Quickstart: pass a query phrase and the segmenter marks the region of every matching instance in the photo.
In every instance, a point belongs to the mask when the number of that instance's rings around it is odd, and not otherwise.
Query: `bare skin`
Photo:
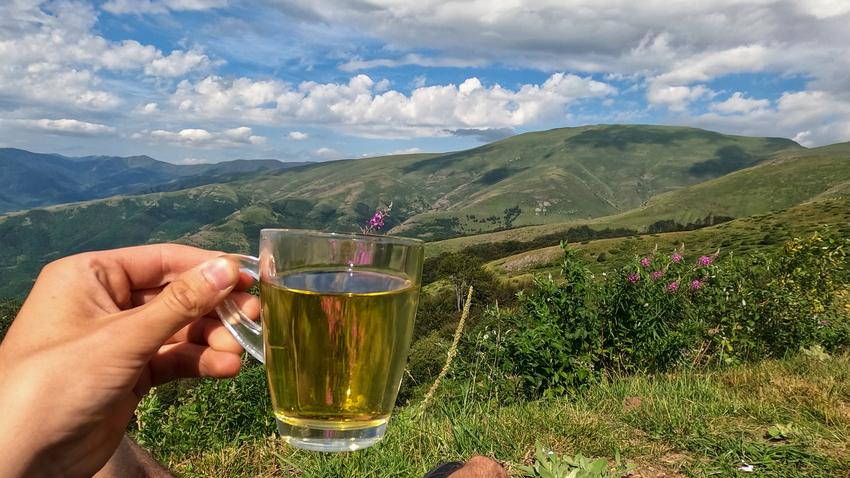
[[[259,310],[259,299],[235,290],[240,280],[236,264],[217,257],[222,253],[177,245],[163,244],[81,254],[58,260],[45,266],[0,347],[0,470],[3,477],[100,476],[170,476],[145,452],[123,435],[139,401],[152,387],[175,379],[200,376],[231,377],[239,372],[241,349],[216,317],[208,315],[220,301],[230,293],[245,312],[255,316]],[[478,456],[451,476],[457,478],[506,477],[499,464]]]

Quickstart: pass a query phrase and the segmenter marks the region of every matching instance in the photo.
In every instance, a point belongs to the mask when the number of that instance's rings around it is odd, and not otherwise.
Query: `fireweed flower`
[[[650,267],[651,263],[651,261],[648,257],[644,257],[640,260],[640,264],[644,267],[646,268]]]
[[[377,211],[369,221],[369,227],[376,230],[381,229],[384,225],[384,217],[382,211]]]
[[[632,284],[634,284],[638,282],[639,280],[639,275],[637,274],[632,273],[627,276],[627,281]]]
[[[712,264],[714,259],[712,256],[702,256],[698,259],[697,264],[700,266],[707,266]]]
[[[691,290],[697,290],[701,289],[703,285],[702,281],[698,279],[695,279],[691,281],[690,286]]]
[[[365,227],[361,227],[361,231],[365,234],[374,234],[384,227],[384,221],[390,214],[392,203],[384,208],[378,208],[371,218],[366,223]]]
[[[680,253],[676,252],[675,252],[670,256],[671,260],[675,263],[678,263],[682,261],[683,257]]]
[[[668,284],[667,287],[668,292],[675,292],[679,289],[679,285],[678,281],[675,281]]]
[[[664,271],[660,270],[656,270],[658,271],[654,271],[650,274],[652,279],[655,280],[659,280],[664,275]]]

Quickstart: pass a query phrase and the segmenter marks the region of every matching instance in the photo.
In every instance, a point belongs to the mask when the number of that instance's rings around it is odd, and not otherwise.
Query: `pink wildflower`
[[[369,227],[374,230],[381,229],[384,225],[384,216],[382,211],[377,211],[369,221]]]
[[[678,281],[674,281],[674,282],[669,283],[667,287],[668,292],[675,292],[679,289],[679,285]]]
[[[697,262],[699,266],[707,266],[712,264],[714,259],[712,256],[706,256],[704,255],[699,258]]]
[[[651,263],[651,262],[650,258],[646,257],[643,257],[640,261],[640,263],[643,267],[648,268],[650,267]]]
[[[674,263],[678,263],[682,261],[683,257],[680,253],[676,252],[675,252],[671,255],[671,259]]]
[[[702,281],[698,279],[695,279],[691,281],[690,286],[691,290],[697,290],[701,289],[703,285]]]
[[[634,284],[638,282],[640,278],[638,274],[636,274],[632,273],[627,276],[627,281],[632,284]]]
[[[659,280],[664,275],[664,271],[660,270],[656,270],[658,271],[654,271],[650,274],[652,279],[655,280]]]

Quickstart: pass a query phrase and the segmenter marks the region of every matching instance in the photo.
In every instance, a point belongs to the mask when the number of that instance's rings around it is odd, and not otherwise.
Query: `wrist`
[[[48,441],[41,435],[38,421],[44,418],[32,407],[40,399],[31,380],[15,380],[14,370],[5,370],[0,379],[0,410],[4,411],[2,420],[0,420],[0,466],[5,476],[33,476],[37,477],[60,476],[59,471],[54,469],[53,461],[48,458]]]

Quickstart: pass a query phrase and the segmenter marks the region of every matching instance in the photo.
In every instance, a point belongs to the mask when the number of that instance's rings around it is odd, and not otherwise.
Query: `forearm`
[[[125,435],[115,452],[103,468],[95,474],[93,478],[174,478],[172,474],[160,464],[147,452]]]

